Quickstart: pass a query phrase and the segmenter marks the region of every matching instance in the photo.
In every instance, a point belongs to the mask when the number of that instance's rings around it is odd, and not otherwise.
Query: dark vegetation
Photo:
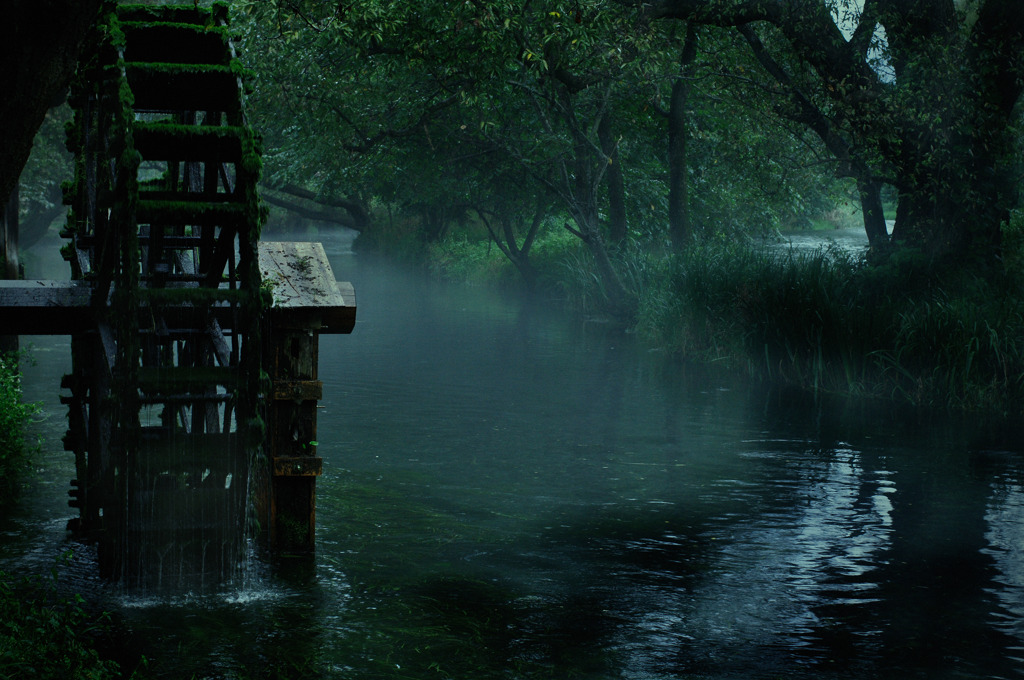
[[[408,2],[397,1],[235,0],[231,5],[253,89],[249,113],[266,138],[266,202],[326,229],[345,227],[360,231],[359,247],[428,263],[441,277],[514,284],[569,300],[577,310],[634,328],[659,347],[823,393],[842,393],[914,405],[1019,417],[1024,406],[1024,223],[1019,213],[1021,93],[1024,88],[1024,22],[1015,0],[787,1],[655,0]],[[7,5],[0,51],[0,124],[6,140],[0,155],[0,195],[8,207],[20,187],[24,245],[39,237],[60,210],[60,177],[47,169],[66,166],[60,104],[101,0],[13,0]],[[78,599],[59,596],[50,580],[16,582],[0,573],[0,669],[5,677],[116,677],[119,671],[88,645],[97,628]],[[33,410],[22,403],[14,363],[0,360],[0,497],[13,498],[29,453],[23,427]],[[862,224],[872,248],[861,254],[828,249],[805,255],[757,244],[780,229]]]
[[[80,678],[84,680],[103,680],[123,677],[117,664],[100,656],[95,642],[107,631],[107,618],[88,610],[80,596],[61,593],[58,586],[58,566],[47,575],[20,578],[0,569],[0,677],[11,680]],[[4,518],[20,495],[31,469],[31,458],[38,448],[32,444],[31,423],[40,408],[34,404],[26,404],[23,399],[18,364],[19,357],[15,355],[0,355],[0,518]]]
[[[59,572],[56,566],[50,575],[17,580],[9,574],[0,570],[0,673],[6,680],[109,680],[126,677],[117,663],[100,655],[97,643],[105,635],[109,635],[110,625],[106,615],[96,615],[88,610],[80,596],[61,594],[58,583]]]
[[[653,341],[711,361],[727,361],[761,377],[823,393],[851,395],[934,411],[950,409],[1015,419],[1024,409],[1024,322],[1024,282],[1017,267],[986,276],[969,269],[952,270],[910,251],[892,257],[883,265],[869,265],[863,259],[834,248],[805,253],[708,244],[691,250],[665,267],[662,297],[648,300],[641,313],[640,329]]]
[[[999,0],[963,3],[946,0],[744,3],[694,0],[555,2],[398,3],[381,1],[348,5],[281,0],[234,3],[236,17],[255,72],[252,114],[267,140],[268,196],[305,217],[358,229],[357,246],[424,262],[445,278],[510,283],[568,300],[576,310],[635,328],[659,348],[716,361],[817,392],[837,392],[916,405],[1018,415],[1021,409],[1019,224],[1010,218],[1019,206],[1021,95],[1024,84],[1024,28],[1015,5]],[[871,247],[863,252],[796,255],[759,245],[778,230],[860,224]]]
[[[737,364],[808,386],[935,403],[941,390],[954,407],[997,405],[975,387],[928,389],[953,375],[972,376],[1009,399],[1013,332],[1016,256],[1010,216],[1019,207],[1021,92],[1024,87],[1024,25],[1013,2],[933,0],[800,3],[599,0],[568,5],[551,2],[326,3],[315,0],[236,0],[231,7],[252,90],[249,115],[265,136],[267,203],[327,229],[343,226],[360,231],[359,247],[426,262],[445,276],[515,280],[534,292],[564,296],[584,310],[639,329],[668,349],[715,358],[718,346]],[[38,58],[5,60],[4,81],[14,93],[33,85],[24,107],[2,111],[11,142],[2,180],[21,168],[48,106],[61,102],[79,47],[99,3],[14,3],[10,47],[32,42]],[[743,244],[782,230],[829,224],[862,224],[872,248],[865,254],[782,260],[743,252]],[[62,164],[57,109],[35,144],[37,160],[22,177],[22,218],[33,238],[58,208],[58,180],[39,169]],[[685,318],[698,273],[728,285],[714,297],[722,309]],[[976,318],[938,321],[934,309],[971,308]],[[831,312],[816,307],[816,291],[828,289]],[[32,41],[45,23],[54,40]],[[728,290],[744,271],[748,290]],[[998,337],[998,359],[981,359]],[[710,350],[694,344],[699,337],[713,339]],[[818,338],[807,349],[796,338]],[[1000,368],[1000,379],[978,372]],[[826,328],[830,320],[853,333]],[[856,344],[860,331],[873,343]],[[815,286],[797,295],[791,286]]]
[[[34,414],[38,413],[38,406],[24,403],[22,395],[20,370],[18,364],[19,357],[14,354],[0,354],[0,511],[18,498],[24,477],[29,468],[31,456],[34,450],[27,428]]]
[[[342,4],[305,0],[235,1],[230,9],[253,91],[248,110],[266,143],[264,197],[279,219],[302,220],[314,229],[355,228],[358,247],[425,264],[442,277],[515,286],[566,300],[579,312],[635,328],[657,346],[807,387],[939,407],[1017,413],[1021,405],[1015,375],[1019,240],[1011,216],[1018,206],[1024,42],[1018,8],[1002,0],[962,3],[945,0],[791,3],[602,0],[568,5],[551,2],[398,3],[387,0]],[[60,108],[49,113],[21,183],[23,234],[35,239],[58,208],[59,181],[44,170],[67,162],[60,149]],[[771,255],[758,244],[781,229],[863,227],[871,250],[797,257]]]

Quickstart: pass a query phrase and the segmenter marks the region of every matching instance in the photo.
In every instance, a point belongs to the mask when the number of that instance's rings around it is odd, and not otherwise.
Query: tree
[[[748,43],[754,55],[764,68],[781,86],[781,91],[778,95],[783,102],[775,107],[779,114],[806,126],[815,133],[834,156],[837,164],[836,174],[841,177],[850,177],[856,181],[862,209],[862,216],[869,244],[874,247],[881,246],[888,237],[881,197],[882,183],[874,174],[862,154],[837,129],[839,125],[805,95],[793,76],[777,61],[772,57],[759,37],[750,25],[739,26],[740,32]]]
[[[10,0],[4,7],[4,27],[0,33],[0,123],[4,138],[4,152],[0,154],[0,197],[5,201],[11,194],[31,151],[33,140],[48,110],[62,100],[76,66],[83,43],[104,0]]]
[[[32,150],[33,140],[49,109],[62,101],[76,66],[83,42],[96,19],[103,0],[11,0],[4,8],[4,26],[0,36],[0,125],[5,140],[0,156],[0,278],[18,278],[18,180]],[[2,344],[9,349],[16,343],[6,338]]]
[[[613,240],[623,240],[626,231],[625,194],[619,143],[610,115],[617,74],[626,58],[607,41],[620,14],[564,15],[548,2],[527,11],[516,2],[463,3],[454,7],[444,2],[410,7],[408,3],[378,2],[341,7],[304,3],[242,3],[241,8],[253,20],[248,49],[261,57],[301,50],[309,60],[268,59],[257,67],[257,117],[266,122],[270,175],[279,181],[341,187],[355,182],[386,201],[398,201],[422,213],[427,237],[440,235],[451,215],[461,215],[456,206],[473,205],[480,216],[509,208],[507,199],[518,190],[525,205],[546,192],[558,196],[595,258],[616,306],[626,308],[625,295],[609,261],[600,215],[605,186],[614,222]],[[534,189],[508,183],[510,177],[535,183]]]
[[[241,1],[235,3],[247,58],[256,74],[250,110],[266,141],[266,165],[275,200],[293,198],[275,191],[294,186],[323,203],[359,194],[363,204],[396,208],[421,224],[422,239],[435,238],[472,215],[527,278],[529,247],[536,237],[535,224],[563,224],[585,244],[613,313],[629,317],[636,291],[627,291],[618,277],[616,256],[627,237],[665,241],[670,203],[705,233],[777,226],[781,216],[821,193],[823,166],[811,166],[807,144],[779,127],[779,118],[754,110],[740,90],[755,63],[738,33],[702,30],[702,53],[672,37],[667,24],[645,25],[611,0],[566,5],[549,0],[482,0],[460,3],[431,0],[417,4],[387,0],[342,4],[305,0]],[[669,130],[687,145],[685,154],[669,153]],[[673,124],[667,128],[664,118],[675,105]],[[743,64],[730,70],[723,62]]]
[[[698,40],[694,24],[690,23],[687,27],[685,41],[679,57],[679,73],[672,79],[669,109],[666,114],[668,122],[669,208],[669,232],[673,248],[677,252],[683,250],[692,238],[692,222],[689,209],[687,176],[688,162],[687,144],[689,135],[688,126],[688,111],[693,75],[693,63],[696,57]]]
[[[952,0],[864,0],[862,6],[852,0],[782,0],[774,3],[760,0],[653,0],[642,3],[642,11],[648,19],[675,19],[725,27],[753,26],[807,67],[816,78],[815,106],[837,112],[833,119],[870,166],[873,180],[883,179],[898,190],[898,207],[892,240],[896,245],[920,248],[936,259],[956,258],[991,266],[998,259],[1001,226],[1016,203],[1016,178],[1011,171],[1017,148],[1013,129],[1015,110],[1024,88],[1024,13],[1014,0],[979,0],[957,3]],[[641,3],[619,0],[635,7]]]

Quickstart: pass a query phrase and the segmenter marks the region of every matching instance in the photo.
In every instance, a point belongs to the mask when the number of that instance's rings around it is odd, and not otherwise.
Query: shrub
[[[703,242],[673,260],[664,277],[665,285],[644,297],[637,331],[651,341],[699,360],[729,361],[755,374],[812,390],[884,398],[919,406],[1017,415],[1024,406],[1024,306],[1019,272],[1010,267],[998,275],[981,276],[963,267],[941,267],[914,253],[900,253],[881,266],[871,266],[851,254],[828,248],[806,253]]]
[[[64,680],[70,678],[78,680],[103,680],[122,677],[116,662],[101,659],[92,643],[95,635],[107,629],[106,616],[96,618],[87,613],[81,596],[61,597],[57,591],[57,571],[55,567],[49,578],[37,577],[13,581],[8,573],[0,571],[0,677],[10,680]]]
[[[428,247],[427,254],[428,264],[432,274],[442,280],[459,283],[484,284],[500,284],[515,278],[515,273],[512,265],[497,246],[488,240],[472,241],[464,237],[449,238]]]
[[[27,439],[25,427],[32,417],[39,412],[39,405],[23,403],[20,375],[18,367],[18,355],[0,355],[0,505],[10,502],[17,497],[23,475],[28,466],[29,457],[33,450]]]

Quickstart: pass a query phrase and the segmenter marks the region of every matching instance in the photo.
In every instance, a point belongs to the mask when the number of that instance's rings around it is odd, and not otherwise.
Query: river
[[[126,663],[147,656],[146,678],[206,678],[705,679],[1007,678],[1024,676],[1024,451],[1017,434],[949,422],[936,423],[772,393],[725,374],[680,364],[602,325],[573,323],[555,312],[478,290],[442,285],[350,254],[342,243],[328,243],[336,275],[356,286],[360,313],[353,335],[321,337],[320,377],[325,384],[317,438],[325,469],[319,483],[316,560],[286,559],[275,565],[254,564],[243,583],[220,595],[137,597],[96,579],[93,554],[65,534],[67,486],[74,465],[58,442],[66,423],[56,395],[68,363],[66,338],[32,338],[37,364],[26,373],[27,395],[44,402],[46,447],[31,491],[18,514],[3,520],[0,567],[16,573],[48,570],[66,549],[75,555],[62,569],[65,585],[112,612]]]

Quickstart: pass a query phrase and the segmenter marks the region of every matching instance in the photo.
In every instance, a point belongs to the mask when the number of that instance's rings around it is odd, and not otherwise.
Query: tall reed
[[[739,244],[702,243],[667,264],[663,288],[643,298],[638,330],[651,341],[696,358],[729,362],[762,377],[797,385],[816,392],[842,393],[895,400],[921,406],[1019,413],[1024,405],[1024,305],[1020,302],[1021,276],[1011,272],[985,278],[961,269],[940,268],[913,254],[894,259],[882,267],[868,265],[861,257],[830,247],[811,252],[750,247]]]

